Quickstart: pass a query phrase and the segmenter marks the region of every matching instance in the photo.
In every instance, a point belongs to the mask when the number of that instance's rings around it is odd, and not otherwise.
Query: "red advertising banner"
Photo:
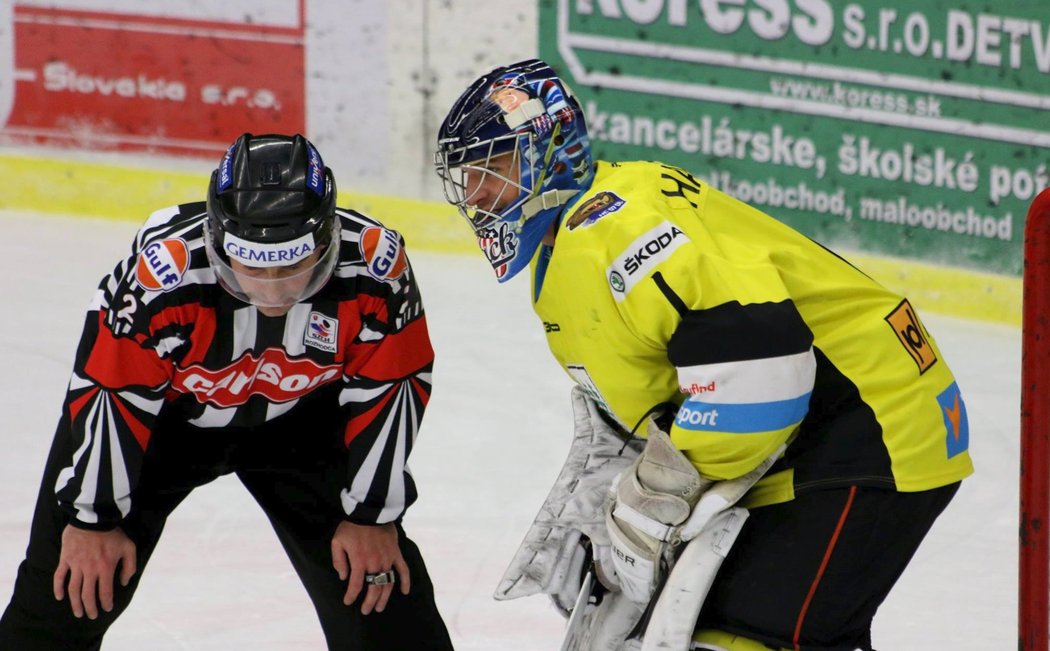
[[[287,0],[297,4],[297,24],[279,25],[148,15],[151,3],[142,3],[142,14],[75,10],[55,5],[33,6],[16,2],[11,13],[14,26],[13,78],[14,92],[6,122],[0,112],[0,137],[9,142],[60,145],[95,150],[146,151],[215,158],[242,132],[301,132],[305,130],[305,27],[303,0]],[[0,79],[0,86],[13,81]]]

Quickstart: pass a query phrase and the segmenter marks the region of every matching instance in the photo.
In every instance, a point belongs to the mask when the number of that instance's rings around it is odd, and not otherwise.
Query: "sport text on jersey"
[[[315,241],[311,233],[287,242],[271,244],[253,242],[239,238],[231,234],[226,234],[222,245],[225,253],[231,258],[247,266],[256,267],[273,267],[290,265],[310,255],[316,248]]]
[[[224,408],[244,405],[252,395],[260,395],[275,403],[282,403],[300,398],[323,384],[333,381],[341,376],[341,365],[322,366],[308,359],[291,359],[284,350],[269,348],[258,358],[248,353],[225,368],[214,370],[195,365],[185,368],[177,368],[172,383],[173,390],[195,396],[199,402]]]

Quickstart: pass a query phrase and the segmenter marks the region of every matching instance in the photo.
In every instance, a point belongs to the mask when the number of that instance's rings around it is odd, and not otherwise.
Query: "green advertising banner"
[[[653,159],[676,164],[828,245],[1017,276],[1021,273],[1024,216],[1033,197],[1050,183],[1050,11],[1047,0],[1002,3],[931,0],[842,2],[829,0],[540,0],[540,54],[566,78],[585,105],[596,155],[607,160]]]

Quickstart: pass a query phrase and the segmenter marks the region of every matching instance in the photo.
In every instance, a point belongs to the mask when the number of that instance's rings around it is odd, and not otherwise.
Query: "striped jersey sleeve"
[[[382,524],[399,520],[418,495],[407,463],[431,392],[433,353],[419,291],[401,236],[355,213],[354,218],[361,227],[344,230],[344,237],[350,237],[361,251],[366,271],[364,280],[376,288],[358,296],[362,325],[351,346],[339,400],[347,415],[344,437],[350,459],[347,485],[340,497],[347,519],[357,523]]]
[[[73,524],[84,529],[108,529],[117,525],[130,511],[132,489],[137,485],[144,453],[170,383],[172,366],[171,355],[178,347],[176,334],[158,338],[151,331],[148,298],[135,281],[137,264],[144,246],[155,236],[178,238],[189,227],[177,210],[169,209],[155,213],[138,232],[131,256],[121,261],[101,282],[87,313],[64,405],[62,427],[66,427],[74,450],[70,465],[61,472],[54,488],[61,507],[71,515]]]

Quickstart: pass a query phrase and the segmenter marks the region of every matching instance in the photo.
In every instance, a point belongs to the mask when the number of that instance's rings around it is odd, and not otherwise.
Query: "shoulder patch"
[[[928,341],[925,328],[921,323],[914,309],[905,298],[885,319],[893,330],[904,348],[916,363],[920,375],[924,373],[938,361],[934,350]]]
[[[570,231],[580,226],[589,226],[605,216],[620,210],[627,202],[611,191],[601,191],[578,207],[566,221],[566,226]]]
[[[407,260],[398,236],[394,231],[379,227],[368,227],[362,230],[360,237],[360,246],[367,270],[370,275],[379,280],[394,280],[401,277],[407,267]]]
[[[189,264],[189,248],[186,242],[180,238],[173,238],[151,242],[139,254],[135,270],[136,280],[140,286],[149,291],[170,291],[177,287],[181,282]]]
[[[626,249],[617,255],[605,272],[616,301],[622,301],[634,286],[643,279],[660,263],[670,257],[675,250],[689,239],[684,232],[670,221],[665,221],[644,233],[628,245]]]

